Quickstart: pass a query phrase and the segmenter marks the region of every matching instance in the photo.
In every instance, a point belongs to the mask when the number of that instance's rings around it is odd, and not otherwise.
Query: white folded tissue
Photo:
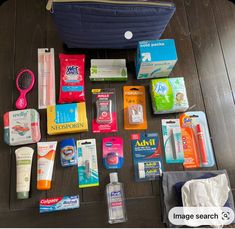
[[[228,185],[228,181],[226,175],[222,174],[215,177],[210,178],[206,179],[197,179],[191,180],[185,183],[181,189],[182,193],[182,198],[183,206],[186,207],[223,207],[228,199],[228,197],[230,189]]]

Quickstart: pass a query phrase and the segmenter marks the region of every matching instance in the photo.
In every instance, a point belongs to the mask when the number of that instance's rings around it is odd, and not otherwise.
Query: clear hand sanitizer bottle
[[[124,197],[123,184],[119,182],[118,181],[118,174],[116,173],[110,173],[110,183],[106,185],[106,190],[108,206],[109,219],[109,223],[112,224],[125,222],[127,221],[125,203]]]

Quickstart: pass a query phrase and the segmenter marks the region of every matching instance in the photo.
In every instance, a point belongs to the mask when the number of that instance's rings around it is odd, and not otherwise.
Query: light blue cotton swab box
[[[152,78],[165,77],[169,76],[177,61],[177,54],[174,39],[167,39],[163,40],[142,41],[138,43],[138,44],[136,60],[136,67],[137,79],[145,79]]]

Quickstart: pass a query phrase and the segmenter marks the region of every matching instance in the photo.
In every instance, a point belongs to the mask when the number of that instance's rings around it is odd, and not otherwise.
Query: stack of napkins
[[[127,73],[126,60],[124,59],[92,59],[91,61],[90,76],[90,80],[93,81],[126,81],[127,79]]]

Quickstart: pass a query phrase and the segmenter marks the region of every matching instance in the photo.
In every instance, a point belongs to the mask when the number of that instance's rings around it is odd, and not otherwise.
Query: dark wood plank
[[[113,59],[118,58],[125,58],[127,62],[128,76],[128,82],[112,83],[115,87],[117,95],[118,101],[117,105],[118,109],[118,119],[119,131],[116,135],[123,137],[124,141],[124,163],[123,167],[120,171],[120,181],[124,183],[125,187],[125,194],[127,198],[131,198],[145,196],[152,196],[152,189],[151,182],[135,182],[134,173],[134,169],[132,153],[131,144],[131,134],[145,132],[142,130],[124,130],[124,120],[123,97],[123,86],[127,85],[132,86],[141,85],[145,86],[149,83],[146,81],[137,81],[136,77],[135,68],[135,58],[136,50],[110,50],[108,57]],[[146,89],[146,95],[148,92]]]
[[[235,180],[234,176],[235,168],[233,163],[235,154],[232,143],[235,132],[235,126],[234,117],[235,113],[233,97],[230,86],[218,35],[212,9],[211,1],[205,1],[187,0],[185,2],[190,31],[193,44],[193,48],[200,81],[209,124],[218,167],[222,169],[227,169],[230,176],[232,188],[235,184]]]
[[[68,195],[72,195],[79,194],[82,201],[82,191],[78,187],[77,166],[70,167],[64,168],[61,166],[60,157],[60,141],[64,139],[72,137],[76,139],[80,139],[80,133],[76,134],[53,136],[47,136],[47,141],[57,141],[57,151],[54,168],[53,174],[52,189],[47,191],[47,198]],[[64,49],[63,44],[59,36],[58,31],[55,26],[51,13],[48,11],[46,11],[46,42],[45,47],[50,48],[54,48],[55,54],[55,67],[56,89],[56,101],[58,101],[60,84],[60,70],[59,53],[67,53]],[[45,11],[45,4],[44,9]]]
[[[0,211],[9,211],[10,191],[11,167],[11,156],[13,153],[8,145],[3,142],[4,131],[3,126],[3,115],[4,113],[13,109],[13,103],[11,94],[13,89],[14,79],[14,61],[14,57],[15,51],[14,47],[15,37],[14,35],[15,31],[15,11],[16,9],[14,0],[7,2],[0,6],[0,21],[5,23],[0,23],[0,61],[1,77],[2,83],[0,84],[1,100],[0,112],[1,120],[0,124],[2,128],[0,129],[1,134],[0,149],[1,147],[0,156],[0,188],[1,186],[0,195]]]
[[[36,83],[33,90],[28,97],[28,108],[32,108],[37,109],[38,105],[37,90],[37,73],[38,69],[37,62],[37,47],[45,47],[45,2],[40,0],[37,1],[23,0],[21,1],[16,1],[16,27],[15,58],[15,69],[14,76],[23,68],[28,68],[32,70],[35,74],[36,79]],[[41,197],[45,197],[45,192],[40,192],[36,190],[36,167],[36,144],[32,145],[28,145],[35,149],[32,172],[31,198],[26,200],[16,200],[16,187],[15,164],[15,156],[13,157],[11,162],[12,166],[11,187],[11,200],[10,205],[11,209],[22,209],[29,208],[37,206],[38,201]],[[40,112],[41,118],[41,122],[42,140],[45,139],[46,133],[46,121],[45,112],[43,113]],[[18,93],[15,87],[13,87],[13,98],[15,103],[18,96]],[[14,147],[13,150],[17,148],[19,147]]]
[[[44,214],[39,215],[38,209],[27,210],[23,211],[15,211],[8,213],[4,213],[0,215],[0,226],[3,227],[54,227],[62,228],[63,227],[97,227],[95,228],[104,227],[136,227],[140,228],[153,227],[164,227],[164,224],[161,223],[161,211],[159,203],[160,201],[158,197],[156,198],[141,198],[129,200],[127,202],[127,215],[128,219],[127,223],[110,225],[107,222],[107,207],[105,202],[85,203],[81,205],[80,209],[76,210],[67,211]]]
[[[227,0],[223,0],[217,1],[213,0],[211,2],[214,14],[216,24],[222,49],[225,62],[229,78],[231,85],[233,96],[235,96],[235,66],[234,62],[235,56],[235,39],[234,41],[235,33],[234,25],[235,23],[235,4]]]
[[[90,60],[96,58],[105,59],[107,54],[106,54],[105,50],[81,50],[82,52],[86,54],[86,61],[85,76],[86,96],[87,116],[89,128],[89,131],[81,134],[81,139],[89,139],[94,138],[96,139],[97,151],[98,164],[99,176],[99,186],[97,187],[84,188],[82,189],[83,195],[83,200],[84,202],[95,201],[105,200],[105,185],[107,184],[108,180],[108,174],[103,165],[102,160],[102,141],[103,137],[106,137],[111,135],[102,133],[96,134],[92,133],[92,97],[91,90],[97,88],[109,88],[109,83],[107,82],[98,82],[100,83],[95,82],[95,83],[90,81],[89,79],[90,73]]]

